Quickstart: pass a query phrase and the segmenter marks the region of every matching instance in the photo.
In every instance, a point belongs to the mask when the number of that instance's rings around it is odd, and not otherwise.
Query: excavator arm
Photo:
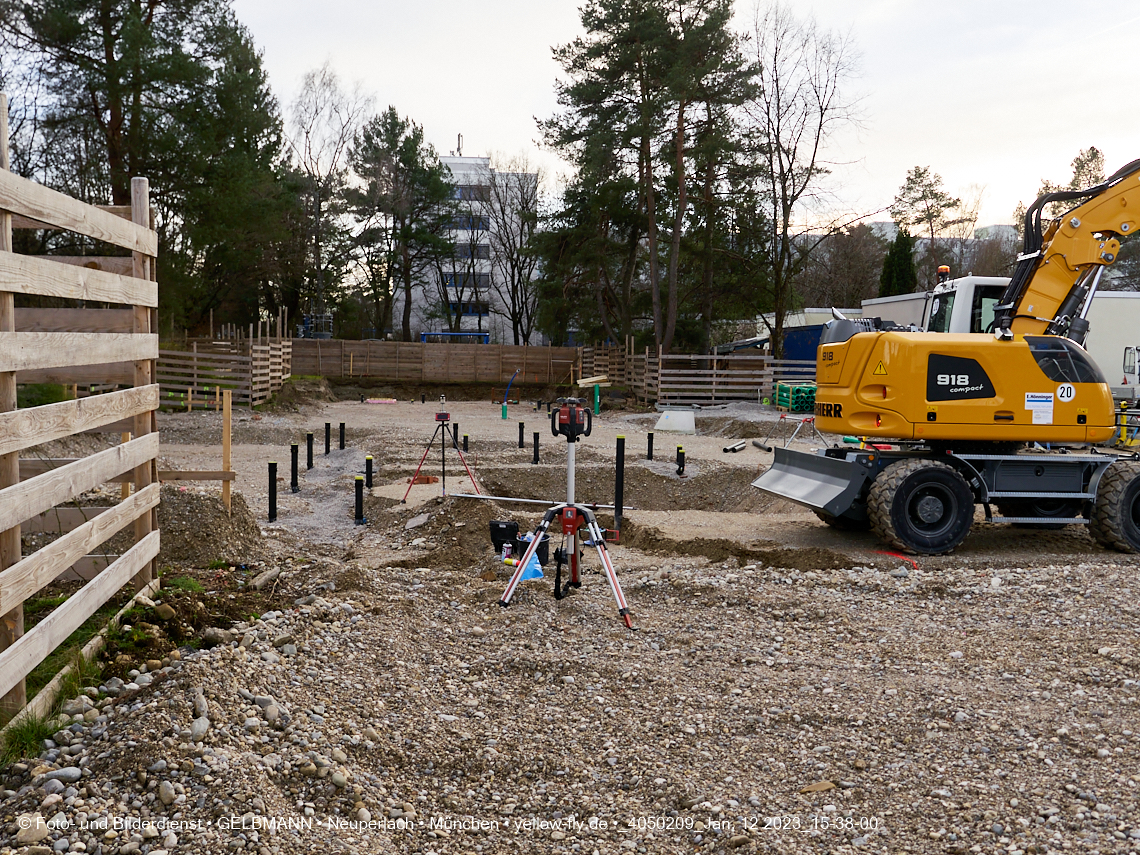
[[[1082,345],[1088,328],[1085,316],[1103,269],[1114,262],[1119,252],[1119,239],[1134,232],[1140,223],[1140,159],[1125,166],[1104,182],[1086,190],[1057,192],[1043,195],[1026,211],[1024,251],[1018,258],[1018,267],[995,312],[994,325],[999,338],[1010,338],[1013,334],[1065,336]],[[1047,203],[1083,200],[1057,220],[1043,228],[1042,213]]]

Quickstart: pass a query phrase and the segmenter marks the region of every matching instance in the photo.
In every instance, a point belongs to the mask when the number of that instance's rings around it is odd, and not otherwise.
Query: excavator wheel
[[[1109,467],[1100,481],[1090,523],[1090,529],[1095,539],[1104,545],[1126,553],[1140,553],[1140,462],[1116,462]]]
[[[943,554],[951,551],[964,540],[970,529],[974,514],[974,497],[964,478],[950,465],[923,458],[900,461],[884,469],[871,487],[867,503],[872,529],[881,540],[898,549],[919,554]]]
[[[856,519],[845,516],[834,516],[823,511],[815,510],[815,515],[823,522],[838,531],[865,531],[870,530],[871,524],[869,519]]]

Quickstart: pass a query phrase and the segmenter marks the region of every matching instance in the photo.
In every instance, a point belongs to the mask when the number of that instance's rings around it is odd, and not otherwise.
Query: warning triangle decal
[[[884,363],[880,360],[876,368],[873,373],[876,376],[886,376],[887,372],[885,368]]]

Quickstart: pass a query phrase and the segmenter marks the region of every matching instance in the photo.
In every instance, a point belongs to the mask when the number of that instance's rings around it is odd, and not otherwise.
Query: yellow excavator
[[[1126,552],[1140,552],[1140,457],[1115,455],[1095,447],[1114,433],[1114,401],[1104,376],[1082,346],[1089,332],[1087,313],[1104,269],[1116,260],[1121,241],[1140,224],[1140,163],[1137,159],[1094,188],[1044,194],[1025,212],[1024,250],[987,333],[956,334],[912,332],[875,319],[848,320],[839,315],[824,329],[817,352],[816,426],[823,432],[880,438],[869,448],[829,447],[810,454],[777,447],[773,464],[752,486],[808,507],[833,528],[870,529],[889,546],[917,554],[949,553],[968,536],[979,504],[987,522],[1053,527],[1087,523],[1098,543]],[[1077,204],[1056,220],[1045,219],[1046,205],[1072,202]]]

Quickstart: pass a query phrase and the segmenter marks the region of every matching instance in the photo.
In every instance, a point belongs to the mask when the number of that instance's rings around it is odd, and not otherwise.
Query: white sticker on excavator
[[[1053,425],[1054,393],[1025,393],[1025,409],[1032,411],[1032,423],[1036,425]]]

